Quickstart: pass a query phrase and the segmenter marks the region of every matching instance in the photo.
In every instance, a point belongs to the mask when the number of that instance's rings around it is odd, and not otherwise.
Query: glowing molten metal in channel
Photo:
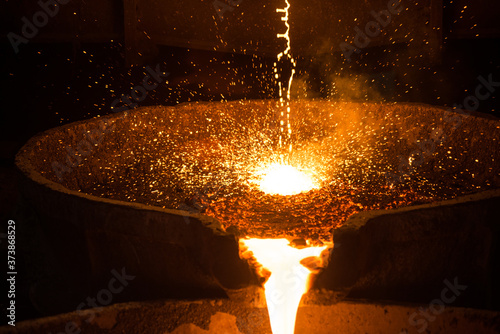
[[[301,260],[310,257],[318,257],[326,247],[311,247],[300,249],[291,247],[287,239],[241,239],[240,241],[251,251],[258,262],[265,268],[272,273],[265,285],[265,295],[273,334],[293,334],[294,330],[297,311],[302,296],[308,289],[310,271],[300,264]]]
[[[260,190],[266,193],[274,195],[294,195],[302,192],[306,192],[313,189],[318,188],[318,186],[315,182],[314,178],[309,173],[300,170],[290,165],[274,163],[257,169],[254,174],[257,178],[251,181],[257,184]]]

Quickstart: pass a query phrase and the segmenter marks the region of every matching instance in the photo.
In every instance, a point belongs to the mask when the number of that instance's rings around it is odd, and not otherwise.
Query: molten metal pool
[[[318,184],[314,179],[313,173],[287,164],[274,163],[259,168],[254,172],[256,179],[250,181],[257,184],[260,190],[265,193],[273,195],[294,195],[314,189],[319,188]]]
[[[331,238],[331,230],[341,225],[348,217],[360,211],[388,209],[433,202],[499,187],[498,158],[500,129],[495,121],[474,117],[461,116],[460,129],[447,119],[449,111],[431,106],[404,104],[344,103],[325,101],[290,101],[294,149],[288,160],[283,162],[275,150],[279,143],[276,137],[281,109],[274,100],[264,101],[238,101],[226,103],[190,103],[172,107],[153,107],[57,129],[36,140],[45,150],[32,158],[34,165],[41,176],[70,190],[98,197],[170,209],[180,209],[205,214],[219,220],[224,228],[235,230],[240,237],[276,238],[295,237],[329,242]],[[89,151],[84,143],[93,135],[99,143]],[[82,148],[87,149],[76,157],[67,155]]]
[[[124,293],[136,293],[128,300],[154,292],[146,298],[170,298],[174,295],[189,296],[195,290],[201,297],[223,288],[237,288],[253,282],[246,262],[238,257],[237,236],[263,239],[300,238],[311,240],[310,245],[324,245],[332,240],[332,229],[340,227],[354,214],[361,211],[401,208],[400,217],[407,206],[436,202],[500,187],[500,177],[498,173],[500,127],[498,121],[474,116],[456,115],[453,119],[443,108],[412,104],[345,103],[318,100],[291,102],[294,150],[285,164],[274,153],[278,143],[275,134],[279,126],[277,101],[238,101],[226,103],[191,103],[170,107],[152,107],[71,124],[45,132],[31,139],[18,154],[17,163],[25,178],[23,192],[42,217],[49,235],[58,232],[54,239],[58,254],[67,256],[66,263],[76,265],[85,261],[92,270],[92,281],[98,288],[107,283],[111,269],[124,266],[136,271],[138,279]],[[274,268],[260,252],[272,246],[253,247],[248,245],[259,262],[271,272],[266,289],[268,294],[273,292],[272,280],[304,282],[310,271],[300,264],[302,253],[293,263],[298,279]],[[418,209],[418,215],[397,225],[400,231],[410,233],[409,239],[418,232],[412,224],[421,215]],[[286,178],[273,183],[290,170],[297,181],[301,172],[310,178],[291,187]],[[397,272],[411,272],[414,261],[425,261],[419,257],[408,263],[400,260]],[[371,248],[360,250],[353,246],[359,253],[359,261],[350,272],[365,268],[362,261]],[[430,242],[424,233],[404,255],[410,259],[421,240]],[[412,273],[425,280],[434,273],[419,270]],[[281,164],[279,172],[266,173],[266,167]],[[279,318],[291,327],[293,315]],[[351,253],[345,242],[337,253]],[[290,247],[283,242],[279,251],[288,252]],[[82,275],[90,273],[86,266],[81,267]],[[389,252],[386,259],[392,260],[395,256]],[[369,292],[379,287],[371,283]],[[350,222],[353,227],[359,228],[360,223]],[[368,271],[360,280],[373,274]],[[394,233],[388,236],[400,241]],[[369,241],[372,236],[364,229]],[[384,263],[391,269],[394,263]]]

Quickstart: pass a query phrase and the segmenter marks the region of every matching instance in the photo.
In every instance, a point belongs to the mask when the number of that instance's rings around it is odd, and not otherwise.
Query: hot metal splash
[[[140,108],[123,117],[109,117],[109,123],[113,130],[105,134],[90,156],[84,156],[60,182],[52,169],[50,159],[44,161],[39,168],[44,176],[71,189],[100,197],[202,213],[217,218],[225,228],[243,236],[269,238],[297,236],[317,240],[331,240],[331,229],[340,225],[353,214],[362,210],[387,209],[437,201],[500,186],[498,163],[500,130],[497,122],[473,117],[464,117],[459,131],[443,119],[446,111],[430,106],[407,104],[381,104],[337,103],[326,101],[292,101],[290,120],[293,128],[294,149],[289,164],[310,175],[314,183],[310,190],[285,196],[264,193],[254,181],[262,164],[269,165],[279,160],[274,150],[278,145],[275,130],[280,128],[277,103],[273,100],[220,103],[190,103],[172,107]],[[57,161],[64,161],[68,152],[50,147],[74,147],[76,135],[93,125],[86,123],[61,131],[56,143],[41,143]]]

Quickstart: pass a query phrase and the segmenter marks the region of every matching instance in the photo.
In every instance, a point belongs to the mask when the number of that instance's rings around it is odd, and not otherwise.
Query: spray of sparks
[[[201,212],[218,219],[225,228],[235,227],[243,235],[264,238],[273,238],[289,236],[330,240],[332,228],[340,225],[352,214],[365,210],[388,209],[437,201],[499,186],[498,170],[491,167],[497,165],[499,128],[495,122],[482,120],[480,139],[472,140],[477,131],[468,128],[469,119],[463,121],[464,135],[468,140],[454,142],[445,137],[440,142],[433,139],[452,130],[451,125],[443,123],[443,111],[438,108],[401,104],[375,104],[293,100],[292,108],[299,111],[292,121],[296,140],[290,165],[310,174],[318,187],[292,196],[275,196],[260,190],[256,173],[260,166],[279,161],[273,149],[277,146],[276,131],[266,126],[274,117],[277,107],[274,100],[243,101],[183,104],[175,107],[152,107],[132,112],[125,118],[116,117],[106,121],[106,128],[113,128],[113,134],[104,134],[103,139],[95,149],[59,180],[50,161],[66,162],[67,154],[65,149],[53,152],[53,157],[39,167],[42,175],[70,189],[100,197],[161,207]],[[53,137],[47,136],[41,145],[48,147],[77,147],[79,138],[73,139],[75,130],[68,129]],[[411,152],[430,140],[435,141],[432,152],[407,164]],[[88,123],[89,129],[100,129],[100,119]],[[306,166],[309,170],[302,170],[299,166]],[[424,126],[407,126],[418,123]]]

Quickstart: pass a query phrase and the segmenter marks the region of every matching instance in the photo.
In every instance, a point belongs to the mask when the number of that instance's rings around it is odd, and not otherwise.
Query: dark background
[[[6,250],[5,227],[8,219],[29,221],[31,213],[18,200],[14,154],[31,137],[38,132],[67,123],[111,113],[114,100],[142,83],[148,65],[154,69],[158,63],[163,71],[170,73],[168,80],[149,93],[139,106],[168,105],[191,101],[277,98],[276,85],[272,77],[272,66],[283,43],[274,37],[283,28],[273,9],[284,4],[280,0],[269,3],[245,0],[220,20],[211,1],[100,1],[73,1],[60,7],[60,11],[28,44],[20,46],[19,53],[15,53],[7,38],[9,32],[21,33],[23,15],[30,19],[40,9],[36,1],[2,1],[0,6],[1,66],[0,86],[1,98],[0,139],[0,190],[1,248]],[[500,3],[494,0],[472,1],[422,1],[417,9],[412,3],[402,5],[410,9],[397,17],[368,47],[353,55],[348,63],[338,48],[340,42],[352,43],[355,26],[362,26],[371,19],[369,11],[383,9],[388,1],[354,1],[292,1],[290,18],[293,55],[299,60],[293,93],[294,97],[367,101],[418,102],[451,107],[474,93],[480,75],[486,78],[491,74],[494,81],[500,82]],[[36,296],[37,285],[56,281],[57,272],[44,243],[33,244],[38,230],[18,231],[18,271],[26,274],[18,276],[18,320],[57,313],[59,309],[39,304],[40,296]],[[498,88],[490,98],[480,103],[477,111],[494,116],[500,116]],[[60,288],[54,283],[54,294],[62,293]]]

